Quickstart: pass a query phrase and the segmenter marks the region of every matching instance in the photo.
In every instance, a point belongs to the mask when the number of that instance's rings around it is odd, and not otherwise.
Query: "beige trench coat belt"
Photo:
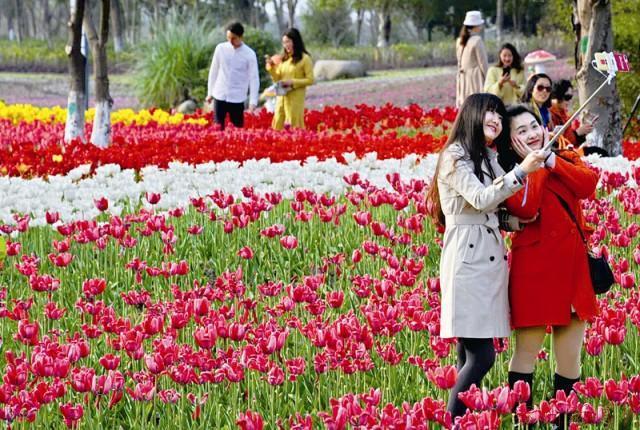
[[[500,241],[502,238],[496,230],[499,226],[498,217],[494,214],[486,214],[459,214],[445,215],[445,221],[447,226],[460,225],[483,225],[490,228],[493,235],[496,240]]]
[[[446,226],[459,225],[484,225],[488,227],[495,228],[499,227],[498,217],[494,214],[488,214],[483,213],[479,214],[457,214],[445,215]]]

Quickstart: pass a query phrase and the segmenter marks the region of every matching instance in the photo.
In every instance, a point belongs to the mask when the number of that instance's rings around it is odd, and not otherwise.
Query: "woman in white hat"
[[[480,34],[485,23],[480,11],[467,11],[461,32],[456,44],[456,51],[458,66],[456,85],[456,106],[460,107],[466,98],[471,94],[483,92],[484,84],[488,67],[488,60],[486,50]]]

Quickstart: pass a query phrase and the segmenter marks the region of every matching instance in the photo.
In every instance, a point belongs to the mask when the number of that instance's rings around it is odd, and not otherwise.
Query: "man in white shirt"
[[[249,91],[249,111],[253,112],[257,106],[260,86],[257,58],[255,52],[243,42],[244,29],[241,23],[236,22],[229,25],[226,30],[227,41],[217,45],[215,49],[208,79],[208,90],[206,102],[210,103],[213,99],[214,121],[224,130],[226,117],[228,113],[232,123],[237,127],[242,127],[244,122],[243,112],[246,99]]]

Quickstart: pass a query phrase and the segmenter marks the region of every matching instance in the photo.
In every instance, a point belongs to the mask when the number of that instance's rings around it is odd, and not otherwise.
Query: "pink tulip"
[[[298,244],[298,241],[296,237],[292,235],[288,235],[280,238],[280,243],[283,247],[284,248],[289,250],[297,248]]]
[[[603,411],[602,406],[598,406],[597,412],[592,405],[588,403],[584,403],[580,411],[580,415],[582,419],[585,424],[600,424],[603,418]]]
[[[238,251],[237,255],[242,258],[248,260],[253,258],[254,254],[253,250],[249,247],[245,246]]]

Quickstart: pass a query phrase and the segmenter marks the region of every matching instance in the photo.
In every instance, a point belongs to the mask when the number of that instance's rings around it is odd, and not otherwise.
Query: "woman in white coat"
[[[479,386],[483,378],[493,365],[495,358],[493,338],[510,336],[510,327],[508,293],[508,272],[506,252],[499,229],[498,206],[521,188],[526,175],[540,168],[545,156],[541,151],[533,152],[506,174],[497,162],[496,140],[509,135],[508,131],[504,133],[506,112],[503,102],[496,95],[482,93],[469,96],[462,105],[447,142],[440,154],[433,182],[428,197],[434,218],[445,227],[443,246],[440,262],[440,280],[442,291],[441,316],[441,338],[458,338],[458,379],[450,394],[448,408],[454,418],[463,415],[466,408],[458,398],[458,393],[466,391],[473,384]]]
[[[458,69],[456,77],[456,106],[460,107],[466,98],[471,94],[483,92],[484,85],[487,73],[488,63],[487,53],[481,35],[484,22],[479,11],[468,11],[466,15],[459,37],[456,42],[456,53],[458,65]]]

